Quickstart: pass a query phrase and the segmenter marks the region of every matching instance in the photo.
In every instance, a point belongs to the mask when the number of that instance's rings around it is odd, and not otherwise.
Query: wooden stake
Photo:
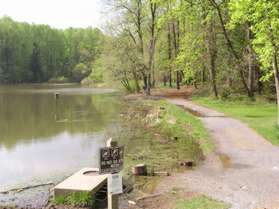
[[[118,209],[119,207],[118,208],[119,204],[119,195],[114,195],[110,193],[109,189],[108,187],[107,193],[108,205],[108,209]],[[111,137],[107,142],[107,147],[117,146],[117,142],[113,141],[112,141]],[[110,175],[112,175],[111,173]]]
[[[108,209],[118,209],[119,201],[119,195],[113,195],[108,193]]]

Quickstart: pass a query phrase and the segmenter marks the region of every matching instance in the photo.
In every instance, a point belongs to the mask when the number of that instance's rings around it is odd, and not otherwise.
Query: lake
[[[105,145],[106,139],[112,135],[118,129],[117,124],[120,105],[117,94],[112,89],[100,89],[84,88],[77,85],[4,85],[0,87],[0,191],[31,185],[35,185],[50,182],[56,183],[83,167],[99,167],[99,148]],[[22,200],[28,198],[30,199],[32,195],[15,194],[11,195],[0,195],[0,202],[4,204],[7,202],[17,202],[16,196]],[[56,93],[60,95],[57,99],[55,96]],[[40,192],[45,192],[42,188]]]

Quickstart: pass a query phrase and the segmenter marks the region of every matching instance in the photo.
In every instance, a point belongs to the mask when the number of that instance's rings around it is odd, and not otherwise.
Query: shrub
[[[58,76],[60,77],[51,78],[49,81],[49,83],[65,83],[69,82],[69,79],[63,76]]]
[[[224,87],[223,90],[222,90],[220,95],[222,99],[228,99],[231,95],[232,93],[230,88],[226,87]]]

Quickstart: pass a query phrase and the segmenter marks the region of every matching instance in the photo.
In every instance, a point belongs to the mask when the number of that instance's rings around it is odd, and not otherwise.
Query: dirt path
[[[216,146],[215,150],[200,167],[193,171],[189,171],[185,173],[168,177],[159,185],[158,190],[167,192],[173,188],[180,188],[185,190],[204,194],[213,198],[227,202],[232,204],[232,209],[254,209],[256,208],[279,209],[279,148],[272,145],[243,123],[235,119],[229,118],[223,114],[194,104],[184,99],[172,98],[167,100],[174,104],[181,106],[198,114],[205,126],[210,132]],[[169,185],[173,185],[171,188]]]

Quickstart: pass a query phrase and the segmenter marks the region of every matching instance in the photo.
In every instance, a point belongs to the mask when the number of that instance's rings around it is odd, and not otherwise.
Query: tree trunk
[[[169,73],[169,87],[172,87],[172,72],[170,68]]]
[[[136,89],[136,92],[140,92],[140,88],[138,76],[136,73],[137,72],[132,71],[134,72],[132,72],[133,76]]]
[[[245,79],[244,71],[244,67],[242,61],[242,60],[238,55],[230,38],[229,37],[225,24],[220,6],[214,1],[216,0],[209,0],[212,5],[217,11],[218,16],[221,24],[221,26],[225,40],[226,40],[228,48],[231,52],[237,62],[239,72],[241,80],[245,89],[247,93],[248,95],[249,93],[249,89],[247,83]]]
[[[218,97],[218,93],[216,81],[216,57],[215,55],[211,53],[210,56],[210,70],[211,82],[212,88],[214,95],[217,98]]]
[[[147,71],[147,87],[145,90],[145,94],[149,96],[151,92],[152,83],[151,78],[152,70],[154,61],[154,57],[156,40],[156,36],[155,32],[156,28],[156,18],[157,4],[152,2],[151,0],[150,1],[150,7],[151,19],[150,30],[151,28],[150,36],[149,51]]]
[[[247,92],[249,97],[254,97],[254,79],[255,75],[254,68],[254,56],[251,42],[252,36],[250,28],[250,26],[247,22],[246,29],[246,37],[248,44],[247,48],[248,54],[247,60],[248,64],[248,92]]]
[[[169,67],[169,87],[172,87],[172,71],[170,61],[171,63],[172,56],[171,41],[171,34],[170,23],[168,23],[168,32],[167,36],[168,40],[168,51]]]
[[[145,73],[143,73],[143,78],[144,88],[143,86],[144,92],[145,92],[147,88],[148,84],[147,85],[148,81],[147,77]]]
[[[176,86],[179,91],[180,88],[180,73],[177,69],[176,76]]]
[[[155,74],[155,61],[153,61],[152,72],[152,88],[155,88],[156,81]]]
[[[261,95],[263,91],[263,82],[261,80],[262,74],[260,68],[260,67],[257,63],[256,68],[256,76],[257,86],[258,94]]]
[[[277,124],[279,127],[279,77],[278,60],[278,51],[276,47],[274,45],[273,60],[273,66],[275,81],[276,88],[277,104],[277,109],[278,115],[277,120]]]
[[[151,75],[149,72],[146,78],[146,87],[144,93],[145,91],[145,95],[150,96],[151,92]]]
[[[201,72],[201,84],[204,85],[205,80],[206,82],[205,73],[206,69],[205,66],[203,66]]]
[[[218,93],[216,81],[216,66],[217,52],[216,33],[214,29],[215,26],[213,16],[212,18],[208,24],[207,35],[206,39],[208,54],[209,59],[210,77],[211,87],[215,97],[217,98],[218,97]]]
[[[178,36],[179,32],[176,30],[178,30],[176,24],[174,23],[172,23],[173,40],[173,42],[175,55],[175,59],[177,57],[178,53]],[[179,91],[180,87],[180,74],[178,69],[176,69],[176,87]]]
[[[163,77],[163,84],[165,88],[167,84],[167,76],[165,74]]]

